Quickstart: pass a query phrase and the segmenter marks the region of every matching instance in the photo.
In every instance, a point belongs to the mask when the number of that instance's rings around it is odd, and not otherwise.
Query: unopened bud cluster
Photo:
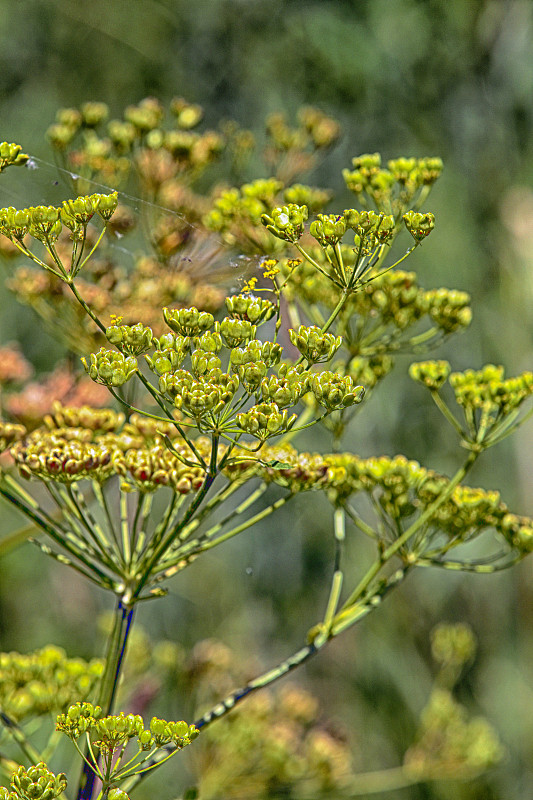
[[[468,370],[451,374],[449,380],[454,391],[457,402],[463,407],[472,409],[481,408],[487,405],[497,413],[505,415],[517,408],[533,393],[533,372],[527,371],[514,378],[504,378],[504,367],[488,364],[478,371]]]
[[[410,365],[409,374],[412,379],[421,383],[429,389],[433,391],[438,391],[446,381],[448,379],[451,369],[449,362],[442,360],[438,361],[432,360],[422,362],[416,362]]]
[[[153,336],[152,330],[141,323],[138,323],[132,326],[113,324],[106,329],[106,337],[111,344],[113,344],[124,353],[130,356],[137,356],[149,350],[152,344]]]
[[[15,423],[9,423],[0,420],[0,453],[10,447],[13,443],[22,439],[26,432],[26,428],[22,425]]]
[[[343,169],[343,176],[348,188],[357,195],[363,205],[373,202],[379,211],[396,215],[406,210],[417,201],[420,192],[432,186],[439,177],[444,167],[441,158],[431,157],[418,159],[404,157],[387,161],[387,168],[383,168],[380,153],[360,155],[352,160],[353,170]]]
[[[0,143],[0,173],[9,166],[21,166],[27,163],[29,159],[29,155],[22,153],[22,147],[15,143],[9,143],[4,141]]]
[[[117,207],[118,201],[117,192],[108,195],[98,194],[64,201],[62,207],[46,206],[31,207],[20,210],[11,207],[0,209],[0,232],[12,240],[21,241],[28,233],[34,238],[43,242],[56,242],[64,224],[73,233],[78,233],[92,218],[96,212],[107,223]]]
[[[443,623],[436,626],[431,633],[431,646],[433,658],[440,664],[445,665],[456,665],[461,666],[471,660],[475,654],[476,646],[476,641],[472,629],[464,623],[450,624]]]
[[[37,429],[12,447],[11,453],[22,477],[69,484],[86,479],[103,483],[115,475],[119,475],[126,490],[136,489],[142,492],[153,492],[167,485],[179,494],[186,494],[199,490],[205,475],[204,468],[180,438],[172,424],[148,419],[134,414],[128,423],[124,424],[124,416],[108,409],[66,408],[56,405],[54,414],[47,417],[44,426]],[[196,442],[196,451],[209,460],[210,441],[199,438]],[[172,450],[165,444],[164,435],[172,441]]]
[[[275,306],[268,300],[250,295],[241,295],[228,296],[225,300],[226,307],[230,316],[234,318],[247,321],[254,325],[271,319],[275,313]]]
[[[151,330],[139,324],[131,327],[114,324],[106,330],[108,336],[123,352],[112,352],[104,348],[83,362],[90,376],[98,382],[112,387],[124,384],[138,369],[135,357],[124,353],[142,351],[150,341],[155,350],[145,357],[150,368],[159,378],[159,394],[186,417],[191,418],[202,433],[220,425],[231,425],[232,415],[238,430],[255,436],[260,440],[289,431],[297,417],[284,410],[289,406],[294,406],[310,390],[318,401],[329,412],[359,403],[363,395],[363,387],[354,385],[352,378],[339,376],[332,372],[310,373],[301,365],[280,365],[276,376],[268,371],[280,363],[283,349],[278,343],[256,339],[257,326],[267,321],[274,312],[273,303],[245,294],[229,297],[226,302],[230,315],[216,323],[212,314],[194,308],[163,309],[164,319],[173,332],[154,339]],[[322,332],[317,326],[300,326],[298,330],[289,330],[289,337],[309,366],[330,360],[342,344],[342,337]],[[253,395],[257,404],[247,409],[242,408]],[[190,361],[189,369],[184,368],[186,359]]]
[[[177,749],[181,749],[191,743],[200,734],[194,725],[189,725],[183,721],[173,722],[153,717],[148,728],[145,728],[143,718],[139,715],[121,713],[117,715],[102,716],[102,708],[87,702],[79,702],[69,707],[66,713],[58,716],[56,728],[74,741],[86,733],[90,734],[91,740],[101,753],[109,756],[118,748],[124,746],[131,740],[136,739],[140,750],[147,751],[172,743]]]
[[[244,252],[261,252],[268,253],[284,248],[284,242],[296,242],[303,233],[305,221],[310,213],[320,212],[331,198],[330,192],[298,183],[284,187],[283,182],[274,177],[255,181],[223,191],[215,200],[212,209],[204,218],[204,223],[208,229],[215,231],[229,244],[238,246]],[[270,233],[261,228],[261,222]]]
[[[422,712],[420,729],[415,744],[410,747],[405,756],[403,770],[412,779],[417,781],[432,780],[451,777],[469,781],[499,763],[506,754],[495,730],[485,718],[479,717],[469,718],[466,708],[458,703],[447,688],[435,688],[428,703]]]
[[[430,212],[422,213],[410,211],[403,215],[405,226],[416,242],[420,242],[430,234],[435,225],[435,220],[434,215]]]
[[[506,425],[510,415],[516,414],[522,405],[533,393],[533,372],[527,371],[513,378],[505,378],[503,366],[486,365],[480,370],[467,370],[463,372],[450,373],[450,365],[444,361],[428,361],[412,364],[410,368],[410,376],[433,391],[439,391],[447,378],[454,392],[456,401],[463,409],[466,425],[465,440],[469,441],[471,446],[481,447],[483,442],[488,443],[500,434],[502,425]]]
[[[290,204],[272,209],[271,214],[262,214],[261,221],[268,231],[281,240],[293,243],[297,242],[303,234],[304,230],[304,224],[308,217],[308,210],[306,206],[301,206],[294,204]]]
[[[119,352],[108,350],[103,347],[96,353],[90,355],[89,361],[84,358],[81,359],[86,371],[91,378],[96,382],[109,387],[120,387],[130,379],[138,370],[137,359],[133,356],[125,356]]]
[[[75,429],[60,429],[44,432],[40,428],[32,432],[23,440],[15,444],[11,449],[11,453],[22,477],[27,478],[36,477],[46,481],[56,481],[68,484],[90,476],[94,480],[101,481],[106,480],[113,471],[110,449],[103,443],[92,441],[91,431]]]
[[[299,351],[310,364],[314,364],[329,361],[342,345],[342,337],[327,333],[323,333],[320,328],[313,326],[308,327],[301,325],[297,331],[290,329],[289,334],[291,342]]]
[[[360,211],[353,209],[348,209],[344,211],[344,216],[346,227],[352,229],[355,234],[354,245],[359,249],[360,247],[364,255],[370,253],[376,246],[384,244],[390,243],[394,237],[396,229],[396,222],[394,216],[367,210]]]
[[[44,762],[40,762],[28,768],[21,766],[11,775],[10,790],[0,786],[0,800],[53,800],[61,795],[67,787],[67,779],[64,773],[55,774],[50,771]]]
[[[289,415],[286,409],[281,410],[275,402],[255,404],[248,412],[237,414],[236,418],[236,422],[239,428],[261,441],[265,441],[270,436],[287,432],[292,428],[297,418],[296,414]]]

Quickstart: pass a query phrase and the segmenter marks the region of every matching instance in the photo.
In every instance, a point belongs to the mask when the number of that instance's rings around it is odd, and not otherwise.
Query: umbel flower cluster
[[[424,289],[402,263],[430,237],[436,219],[423,206],[443,167],[439,158],[397,158],[382,166],[379,154],[359,155],[342,175],[358,206],[329,210],[330,192],[295,181],[339,135],[335,122],[315,109],[303,109],[294,128],[280,115],[269,118],[264,156],[272,176],[223,186],[195,183],[215,159],[233,158],[234,174],[253,146],[248,133],[229,123],[218,131],[198,132],[203,110],[178,98],[171,102],[169,123],[159,102],[150,98],[126,109],[123,120],[107,121],[107,108],[99,102],[61,111],[48,136],[66,168],[77,170],[75,195],[58,206],[0,209],[0,227],[7,255],[30,259],[34,266],[15,270],[9,285],[44,318],[64,329],[63,338],[81,358],[87,378],[108,391],[110,406],[55,404],[27,429],[13,413],[0,422],[0,495],[31,522],[33,544],[113,596],[115,605],[105,660],[86,665],[49,649],[25,658],[13,654],[0,657],[8,694],[1,702],[10,736],[34,766],[15,769],[6,800],[60,796],[66,780],[49,772],[21,725],[32,713],[57,712],[57,733],[67,734],[84,765],[77,800],[92,800],[100,780],[103,799],[124,800],[142,778],[196,738],[199,730],[228,715],[241,701],[297,668],[380,605],[419,566],[490,574],[518,562],[533,549],[533,520],[511,512],[497,491],[470,487],[465,481],[476,460],[527,420],[533,381],[530,371],[509,379],[498,365],[454,374],[446,361],[422,361],[411,365],[410,376],[429,390],[466,455],[452,476],[444,476],[402,455],[364,458],[346,450],[344,435],[362,403],[392,370],[396,353],[420,353],[470,325],[470,295],[450,288]],[[163,597],[166,582],[206,552],[255,526],[308,490],[323,496],[332,519],[335,556],[325,610],[311,621],[301,649],[237,689],[223,692],[193,725],[154,718],[147,727],[139,714],[115,712],[125,654],[139,601]],[[452,696],[450,685],[432,695],[417,740],[406,757],[401,780],[417,781],[458,768],[467,776],[497,761],[502,752],[491,728],[472,725]],[[151,254],[138,256],[132,270],[117,262],[105,242],[133,231],[137,222],[119,200],[128,173],[135,171],[153,210]],[[305,758],[299,746],[281,748],[297,774],[317,756],[330,776],[314,776],[321,790],[348,788],[345,751],[316,736],[307,738]],[[226,261],[232,251],[255,256],[256,274],[226,298],[203,267],[213,260]],[[319,424],[332,444],[319,453],[296,449],[296,435]],[[244,735],[235,727],[235,741],[214,743],[213,772],[245,747],[234,744]],[[347,535],[368,540],[356,570],[343,565]],[[0,145],[5,167],[25,161],[16,145]],[[93,180],[109,186],[110,192],[90,194]],[[263,722],[254,720],[256,734],[268,744]],[[484,751],[476,763],[467,736]],[[453,393],[459,412],[447,402]]]
[[[153,717],[148,727],[145,727],[141,716],[132,714],[104,715],[101,707],[87,702],[79,702],[70,706],[65,714],[60,714],[57,718],[56,730],[67,736],[79,750],[78,740],[82,737],[86,741],[88,756],[87,763],[105,786],[132,777],[141,770],[146,771],[150,769],[149,762],[160,749],[172,743],[172,750],[170,754],[165,755],[165,760],[181,750],[197,738],[199,731],[195,726],[182,721],[175,722]],[[133,757],[128,752],[128,759],[124,760],[129,744],[137,746],[137,752]]]

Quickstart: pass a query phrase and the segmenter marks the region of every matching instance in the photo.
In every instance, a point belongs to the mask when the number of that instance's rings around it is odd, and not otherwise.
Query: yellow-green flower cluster
[[[448,335],[469,325],[472,317],[468,293],[443,288],[431,290],[426,290],[418,285],[415,273],[401,270],[391,270],[375,277],[349,297],[343,315],[352,327],[350,347],[356,355],[370,356],[409,347],[409,340],[400,335],[425,318],[432,324],[435,336]],[[288,299],[297,298],[307,303],[323,305],[329,308],[334,308],[340,296],[333,285],[310,265],[303,263],[295,270],[290,270],[285,261],[280,261],[280,269],[287,278]],[[353,262],[353,252],[341,245],[343,259],[349,270]],[[321,249],[312,250],[312,256],[327,269]],[[379,331],[379,336],[374,335],[373,330]],[[385,325],[390,327],[384,331]]]
[[[354,385],[353,379],[349,376],[342,376],[334,372],[329,371],[325,371],[320,373],[314,373],[310,383],[312,391],[318,403],[329,411],[344,409],[359,403],[364,399],[364,387]]]
[[[214,319],[213,315],[208,312],[203,312],[194,307],[189,308],[173,309],[163,308],[163,316],[166,323],[172,330],[180,336],[189,338],[199,336],[206,331],[213,325]]]
[[[21,146],[15,143],[9,143],[4,141],[0,143],[0,173],[9,166],[20,166],[25,164],[29,161],[29,156],[21,152],[22,150]]]
[[[310,146],[314,149],[324,149],[333,145],[340,135],[340,127],[338,123],[319,109],[311,106],[303,106],[298,113],[298,127],[294,128],[290,127],[284,114],[280,112],[273,113],[266,119],[266,129],[274,148],[281,151],[301,150]]]
[[[396,520],[408,517],[429,507],[447,487],[449,482],[447,478],[420,466],[419,462],[407,460],[403,455],[392,458],[386,456],[364,459],[351,454],[324,455],[324,463],[328,466],[327,487],[330,498],[335,502],[361,491],[371,494],[388,516]],[[432,519],[432,526],[452,538],[463,541],[487,528],[494,528],[514,547],[513,534],[518,543],[517,530],[522,528],[524,542],[531,520],[510,516],[506,505],[502,503],[498,492],[491,491],[460,485],[438,509]]]
[[[53,244],[58,238],[64,225],[70,230],[73,236],[80,236],[84,228],[96,212],[106,224],[116,209],[118,202],[117,192],[108,195],[96,194],[65,201],[61,207],[47,206],[39,206],[18,210],[13,207],[0,209],[0,232],[12,241],[21,242],[27,234],[46,244]]]
[[[511,546],[515,548],[521,553],[526,554],[533,550],[533,520],[528,517],[518,515],[511,513],[506,513],[501,521],[500,526],[501,533]]]
[[[58,428],[84,428],[94,432],[105,433],[118,431],[123,425],[125,418],[124,414],[108,408],[93,408],[86,405],[78,407],[63,406],[57,400],[53,405],[52,413],[44,417],[44,423],[48,430],[52,431]]]
[[[299,351],[309,364],[315,364],[328,361],[333,357],[342,344],[342,337],[328,333],[324,333],[316,326],[306,326],[300,325],[297,331],[290,329],[289,334],[290,341]]]
[[[266,482],[271,482],[288,489],[294,493],[303,491],[324,489],[327,485],[328,479],[328,466],[324,457],[315,453],[301,453],[289,444],[280,446],[264,446],[257,455],[261,460],[246,458],[245,451],[236,451],[238,457],[224,469],[225,474],[232,480],[236,480],[246,474],[256,475]]]
[[[493,528],[500,530],[502,521],[507,511],[507,507],[501,502],[499,492],[470,487],[461,485],[455,488],[450,498],[441,504],[434,516],[434,524],[448,536],[461,538],[465,541],[472,532],[478,533],[485,528]],[[429,506],[447,486],[448,480],[442,477],[431,477],[419,488],[418,497],[424,506]]]
[[[109,342],[116,345],[122,352],[130,356],[137,356],[147,351],[152,346],[153,334],[151,328],[145,326],[140,322],[132,326],[113,324],[106,329],[106,336]]]
[[[237,375],[246,392],[253,393],[267,380],[266,376],[269,368],[279,363],[283,350],[282,346],[268,341],[262,342],[256,339],[252,339],[243,347],[233,348],[230,353],[230,360],[231,368]]]
[[[362,316],[378,317],[381,323],[390,324],[399,329],[404,330],[413,325],[429,310],[424,291],[417,286],[415,274],[399,270],[389,272],[377,277],[365,286],[362,291],[355,295],[351,304],[354,311]]]
[[[159,374],[159,393],[203,432],[221,425],[229,430],[234,423],[233,434],[243,431],[263,441],[270,436],[287,432],[297,419],[284,409],[294,405],[311,390],[328,412],[361,402],[363,387],[355,386],[351,377],[338,376],[331,372],[310,373],[301,365],[280,364],[277,375],[269,375],[268,371],[280,362],[283,348],[278,343],[254,339],[258,325],[266,321],[274,310],[272,304],[246,295],[227,298],[231,315],[215,323],[211,314],[202,313],[193,308],[170,311],[165,309],[165,319],[174,332],[153,340],[155,352],[145,357],[151,370]],[[290,330],[290,338],[310,365],[329,360],[341,345],[342,339],[313,327],[300,326],[298,331]],[[256,404],[248,408],[244,406],[255,395]],[[190,358],[190,370],[183,367],[186,358]],[[223,369],[224,355],[227,372]]]
[[[346,220],[342,215],[330,214],[318,214],[317,219],[312,222],[310,226],[310,233],[322,247],[334,246],[340,242],[346,230]]]
[[[247,321],[254,325],[264,322],[273,317],[275,313],[275,306],[269,300],[251,295],[241,294],[226,297],[225,301],[228,312],[231,317]]]
[[[22,441],[15,444],[10,450],[22,477],[69,484],[85,479],[103,483],[116,474],[123,479],[123,488],[134,488],[142,492],[152,492],[166,485],[181,495],[195,491],[203,484],[204,468],[178,434],[171,422],[156,421],[134,414],[128,423],[124,424],[124,416],[109,409],[64,408],[56,404],[54,414],[47,417],[44,426],[35,430]],[[195,445],[198,453],[208,459],[210,452],[210,442],[199,437]],[[172,451],[168,448],[163,437],[168,437],[172,443]]]
[[[239,377],[223,372],[220,367],[216,366],[209,369],[204,376],[195,377],[185,370],[181,370],[161,376],[159,384],[161,393],[171,398],[176,408],[180,409],[185,415],[195,419],[198,423],[206,417],[211,419],[213,415],[220,414],[223,410],[232,400],[239,387]]]
[[[217,232],[227,244],[238,247],[243,253],[271,253],[285,249],[287,242],[296,242],[303,233],[305,221],[310,211],[314,213],[321,210],[330,198],[330,193],[301,184],[285,187],[282,181],[275,178],[257,180],[239,187],[225,190],[215,199],[212,209],[203,219],[204,225],[210,230]]]
[[[286,204],[294,204],[300,206],[306,206],[311,214],[319,212],[330,201],[332,194],[330,191],[297,183],[286,188],[283,192],[283,198]]]
[[[412,379],[421,383],[432,391],[438,391],[446,381],[449,376],[451,369],[449,362],[442,360],[430,360],[423,362],[416,362],[410,365],[409,374]]]
[[[272,375],[268,378],[263,378],[260,385],[261,392],[264,402],[270,401],[275,403],[281,408],[295,405],[301,397],[309,391],[311,387],[311,372],[295,367],[290,367],[286,369],[282,369],[280,375]]]
[[[371,253],[374,248],[379,245],[391,242],[394,236],[396,227],[396,221],[393,215],[387,215],[366,210],[360,211],[353,209],[345,209],[344,214],[345,226],[352,229],[355,234],[354,243],[357,249],[364,255]]]
[[[458,421],[444,407],[444,412],[471,448],[479,448],[498,441],[499,437],[509,432],[522,404],[533,394],[533,372],[527,371],[513,378],[505,378],[503,366],[486,365],[480,370],[470,370],[449,374],[450,366],[448,362],[436,361],[428,361],[410,365],[410,374],[412,378],[424,384],[434,392],[439,390],[447,377],[454,392],[456,401],[464,411],[465,428],[461,427]],[[442,409],[444,401],[436,396],[436,400]]]
[[[61,795],[67,787],[67,779],[64,773],[55,774],[50,771],[44,762],[40,762],[28,768],[21,766],[11,775],[10,790],[0,786],[0,800],[53,800]]]
[[[12,719],[18,722],[44,714],[61,712],[78,698],[86,698],[93,692],[103,672],[103,662],[99,659],[93,659],[89,663],[79,658],[68,658],[62,649],[53,645],[49,645],[41,649],[28,654],[21,654],[16,652],[0,653],[0,707]]]
[[[40,429],[34,430],[23,440],[15,444],[11,449],[11,453],[22,477],[27,478],[36,477],[46,481],[56,481],[69,484],[84,478],[90,478],[99,482],[105,481],[113,473],[112,452],[104,441],[96,441],[92,431],[81,428],[59,428],[52,431]]]
[[[121,713],[117,715],[102,716],[102,708],[87,702],[79,702],[70,706],[65,714],[58,715],[56,728],[74,741],[87,732],[94,746],[107,756],[111,755],[116,749],[126,745],[130,741],[136,738],[140,750],[145,751],[172,743],[178,750],[190,744],[200,734],[194,725],[189,725],[183,721],[173,722],[153,717],[148,728],[145,728],[143,718],[139,715]]]
[[[307,798],[328,795],[338,797],[349,793],[349,786],[355,778],[349,744],[333,722],[325,726],[318,721],[318,705],[314,697],[296,685],[288,684],[276,693],[263,692],[249,698],[243,712],[236,710],[229,725],[209,726],[204,735],[208,746],[199,756],[198,783],[200,797],[216,798],[220,785],[225,784],[224,797],[230,800],[246,797],[267,797],[274,787],[282,787],[285,794],[291,797]],[[227,780],[228,764],[240,768],[232,770],[231,779]]]
[[[488,407],[499,414],[504,415],[519,407],[533,392],[533,372],[527,371],[514,378],[504,378],[504,367],[487,364],[480,371],[470,370],[463,372],[452,373],[449,378],[449,382],[454,391],[457,403],[465,408],[474,409]]]
[[[243,431],[255,437],[260,441],[266,441],[270,436],[287,432],[292,428],[297,418],[296,414],[289,415],[286,409],[280,409],[276,403],[272,402],[265,402],[253,406],[246,412],[237,414],[236,419],[237,426]]]
[[[11,423],[0,420],[0,453],[10,447],[13,443],[22,439],[26,432],[26,428],[22,425],[14,423]]]
[[[215,201],[212,209],[204,218],[204,223],[208,229],[229,236],[228,243],[234,243],[236,234],[234,226],[243,225],[256,226],[260,224],[262,214],[270,210],[276,203],[276,199],[283,187],[283,183],[275,178],[261,179],[243,185],[239,189],[235,187],[222,192]]]
[[[273,234],[276,238],[292,243],[297,242],[303,234],[304,230],[304,224],[308,217],[308,210],[306,206],[301,206],[294,204],[287,205],[273,208],[270,214],[265,213],[261,215],[261,221],[268,231]]]
[[[472,312],[470,306],[470,297],[468,293],[461,291],[442,288],[426,291],[425,296],[425,300],[428,305],[428,313],[432,320],[444,333],[448,334],[460,329],[468,327],[472,319]]]
[[[154,441],[143,446],[131,447],[124,451],[119,448],[114,450],[112,458],[113,467],[117,474],[124,478],[123,488],[130,486],[141,492],[152,492],[167,485],[179,494],[188,494],[199,489],[202,485],[205,477],[205,470],[192,454],[189,447],[178,441],[173,441],[172,452],[158,435]],[[196,450],[205,458],[210,454],[209,440],[197,439],[195,443]],[[125,427],[121,440],[127,437],[128,426]],[[186,465],[180,457],[188,461]]]
[[[394,361],[390,356],[386,355],[377,354],[369,357],[359,356],[354,357],[348,364],[347,372],[355,383],[364,386],[367,392],[371,389],[391,371],[394,365]]]
[[[435,223],[434,215],[430,212],[420,213],[412,211],[412,210],[403,215],[405,226],[416,242],[420,242],[430,234],[434,227]]]
[[[476,646],[475,638],[471,628],[467,625],[463,623],[451,624],[441,623],[434,628],[431,633],[431,645],[432,655],[435,661],[444,666],[453,665],[454,667],[461,666],[471,660],[475,654]]]
[[[421,193],[428,190],[440,176],[443,166],[441,158],[429,157],[420,159],[404,157],[388,161],[387,165],[388,169],[382,168],[381,157],[379,153],[361,155],[352,160],[353,170],[343,169],[343,176],[348,188],[355,193],[363,206],[367,205],[369,201],[374,203],[378,210],[397,215],[419,199]]]
[[[112,351],[102,347],[98,352],[91,354],[88,361],[84,358],[81,359],[87,373],[97,383],[111,387],[120,387],[130,379],[138,370],[137,359],[133,356],[125,356],[120,352]]]

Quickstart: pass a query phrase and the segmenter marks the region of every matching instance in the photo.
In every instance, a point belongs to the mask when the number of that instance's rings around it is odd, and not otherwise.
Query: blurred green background
[[[471,292],[475,318],[469,330],[437,351],[458,369],[490,362],[505,364],[509,375],[531,367],[533,309],[533,3],[529,0],[321,0],[112,0],[0,0],[0,139],[19,142],[24,150],[51,163],[51,152],[44,135],[58,108],[102,99],[118,117],[125,106],[151,94],[166,103],[177,94],[203,106],[209,126],[231,117],[261,137],[266,113],[282,110],[293,119],[298,105],[315,104],[342,122],[343,138],[309,178],[310,183],[334,188],[336,209],[350,202],[339,173],[355,154],[380,151],[384,157],[440,155],[446,169],[427,205],[438,218],[434,234],[408,263],[425,287],[448,286]],[[509,753],[502,766],[470,785],[433,783],[378,795],[386,799],[457,798],[517,800],[533,796],[533,565],[527,561],[511,572],[488,577],[418,573],[373,615],[336,642],[298,677],[343,724],[352,742],[356,767],[363,772],[397,765],[408,745],[431,683],[429,631],[440,620],[469,622],[480,641],[478,658],[460,686],[461,698],[495,725]],[[265,667],[294,651],[322,612],[332,552],[329,517],[317,498],[305,498],[295,519],[293,510],[246,539],[234,541],[190,569],[171,589],[171,599],[143,609],[141,619],[158,635],[190,645],[199,638],[215,635],[235,647],[256,651]],[[89,655],[100,647],[95,619],[107,602],[58,568],[43,573],[42,558],[27,545],[1,562],[1,649],[30,649],[54,640],[74,654]],[[423,393],[407,381],[407,357],[357,417],[348,445],[362,455],[402,452],[432,468],[449,471],[459,459],[456,444]],[[515,512],[532,515],[533,428],[530,424],[511,442],[486,455],[471,478],[472,484],[501,489],[503,498]],[[1,341],[21,337],[35,357],[36,322],[2,295]],[[53,171],[24,178],[36,196],[22,199],[11,176],[2,205],[49,202]],[[10,510],[4,524],[16,524]],[[51,366],[45,352],[40,364]]]

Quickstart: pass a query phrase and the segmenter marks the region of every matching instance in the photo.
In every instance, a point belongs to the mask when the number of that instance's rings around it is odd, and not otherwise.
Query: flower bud
[[[86,371],[95,382],[112,387],[118,387],[126,383],[138,370],[137,360],[132,356],[126,357],[121,353],[108,350],[102,347],[97,354],[90,354],[90,360],[89,364],[85,358],[81,359]]]
[[[297,418],[296,414],[289,417],[286,410],[281,411],[276,403],[262,403],[254,406],[247,412],[238,414],[236,418],[237,425],[244,431],[254,436],[260,440],[266,440],[269,436],[288,431],[294,424]]]
[[[246,343],[254,337],[256,333],[256,326],[247,320],[233,319],[226,316],[220,324],[220,332],[225,345],[230,348],[236,348]]]
[[[311,235],[315,238],[322,247],[335,246],[342,238],[346,230],[346,221],[343,215],[332,215],[318,214],[317,219],[311,223],[310,230]]]
[[[409,368],[409,374],[412,379],[421,383],[432,391],[438,391],[447,379],[450,373],[451,368],[449,362],[442,360],[439,361],[431,360],[429,361],[412,363]]]
[[[8,166],[13,165],[23,165],[29,160],[29,156],[21,152],[21,146],[15,143],[1,142],[0,145],[0,173]]]
[[[169,309],[165,307],[163,310],[163,314],[166,324],[175,332],[186,337],[198,336],[209,329],[213,325],[214,319],[213,315],[208,312],[201,312],[195,307],[180,309]]]
[[[365,389],[361,386],[354,386],[353,381],[349,376],[343,377],[333,372],[326,371],[321,373],[315,373],[311,380],[311,389],[318,403],[322,405],[329,411],[346,408],[359,403],[363,400]]]
[[[261,223],[275,236],[283,240],[294,243],[298,241],[304,233],[304,224],[308,217],[308,210],[306,206],[300,206],[293,204],[274,208],[270,216],[264,213],[261,217]]]
[[[266,321],[275,315],[275,307],[270,301],[251,295],[235,295],[225,299],[226,306],[230,315],[235,318],[248,321],[255,325]]]
[[[415,212],[411,210],[402,216],[407,229],[416,241],[419,242],[429,235],[433,229],[435,224],[435,217],[431,212],[423,213]]]
[[[335,337],[332,333],[324,333],[316,326],[305,326],[301,325],[296,332],[290,328],[289,335],[291,342],[307,360],[310,363],[317,363],[330,360],[342,344],[342,336]]]
[[[153,331],[139,322],[133,326],[121,325],[111,325],[106,330],[106,336],[109,342],[113,344],[123,352],[130,355],[137,356],[147,351],[151,346],[153,338]]]

